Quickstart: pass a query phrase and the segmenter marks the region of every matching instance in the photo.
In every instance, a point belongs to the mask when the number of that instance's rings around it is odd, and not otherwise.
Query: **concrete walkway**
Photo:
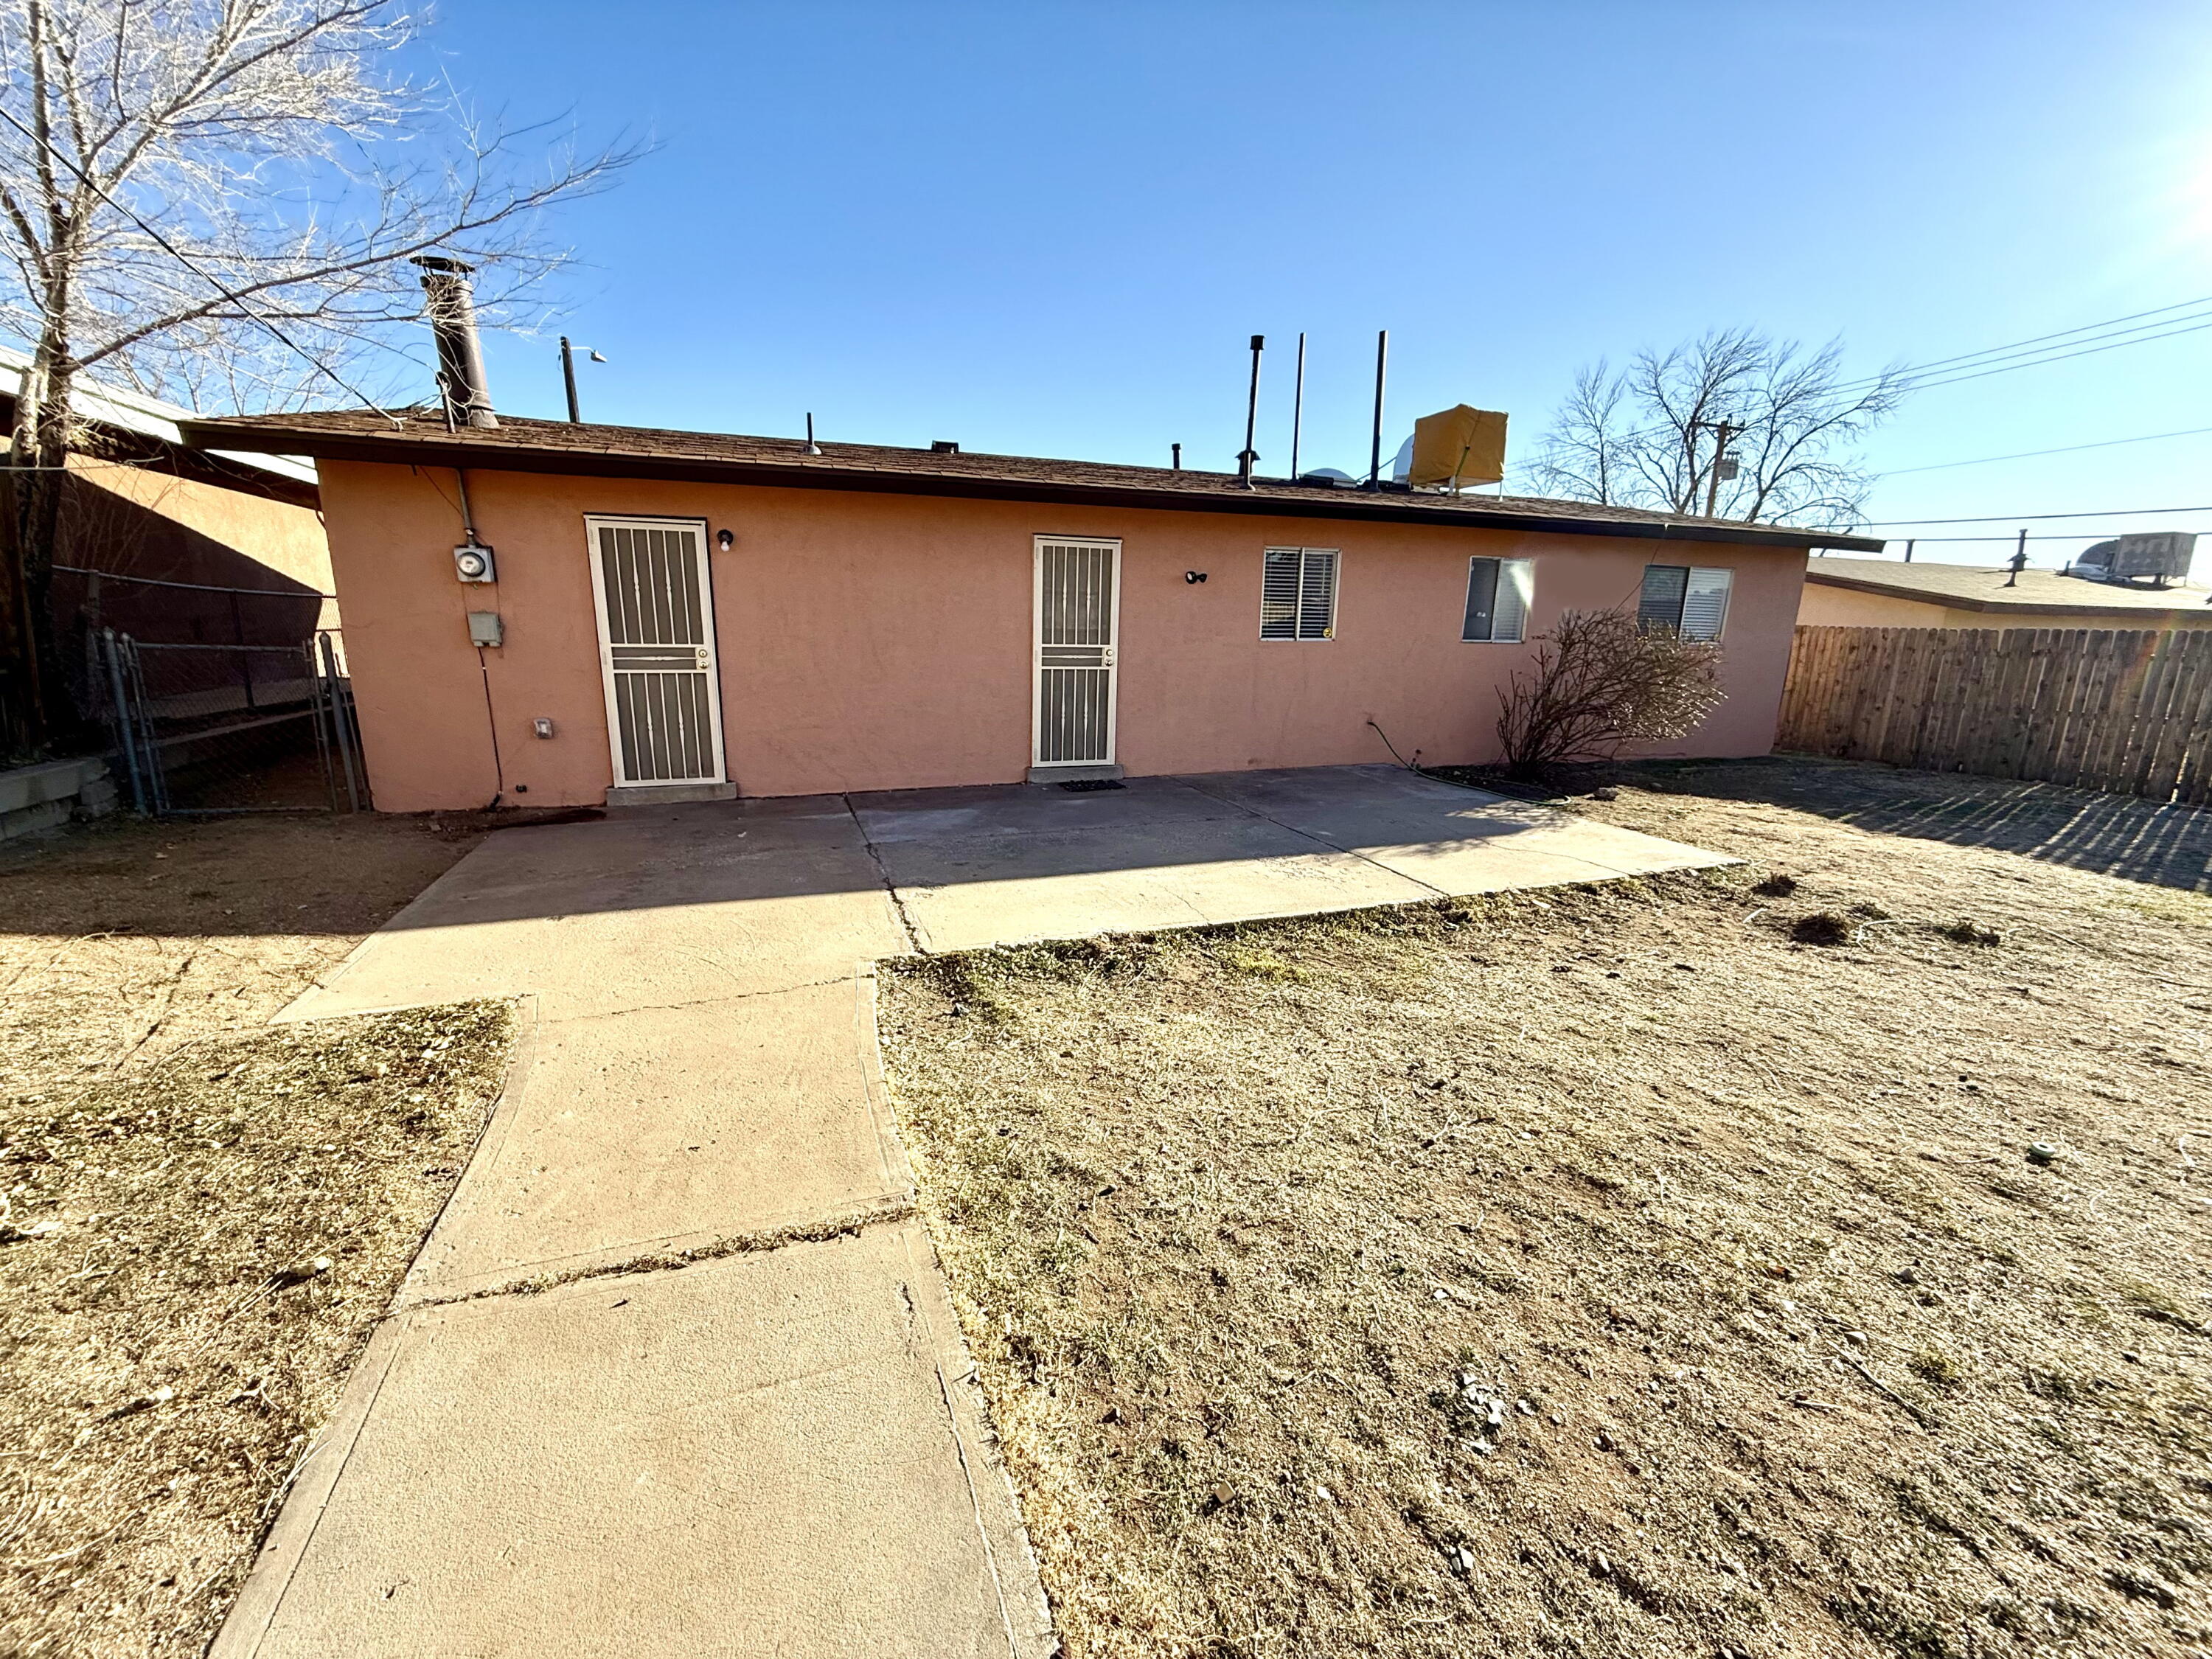
[[[340,1413],[304,1468],[214,1650],[218,1656],[532,1655],[1046,1656],[1054,1649],[1046,1604],[883,1097],[874,1035],[872,962],[904,953],[1334,910],[1726,863],[1714,854],[1380,768],[1135,781],[1124,790],[1079,794],[1028,786],[623,811],[598,823],[502,831],[471,854],[283,1016],[301,1020],[483,997],[517,998],[525,1020],[507,1088],[478,1152],[351,1379]]]

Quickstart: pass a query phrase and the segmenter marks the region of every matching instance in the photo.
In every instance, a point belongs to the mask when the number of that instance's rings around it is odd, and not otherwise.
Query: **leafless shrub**
[[[1688,640],[1672,629],[1646,629],[1623,611],[1569,611],[1539,641],[1532,674],[1515,673],[1501,695],[1498,730],[1510,775],[1534,777],[1547,765],[1572,760],[1611,758],[1628,744],[1680,738],[1698,726],[1723,699],[1717,672],[1721,653],[1717,643]]]

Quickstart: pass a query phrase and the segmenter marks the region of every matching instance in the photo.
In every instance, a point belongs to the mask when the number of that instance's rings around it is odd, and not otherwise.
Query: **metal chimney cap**
[[[428,272],[459,275],[472,274],[476,267],[469,263],[451,257],[432,254],[410,256],[410,262]]]

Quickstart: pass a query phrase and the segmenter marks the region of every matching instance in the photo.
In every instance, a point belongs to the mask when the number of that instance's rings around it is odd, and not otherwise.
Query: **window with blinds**
[[[1261,637],[1264,640],[1328,640],[1334,636],[1339,555],[1338,550],[1297,548],[1268,548],[1264,551]]]
[[[1638,623],[1644,628],[1666,628],[1679,630],[1686,639],[1718,641],[1723,630],[1734,575],[1731,569],[1647,565],[1638,604]]]
[[[1534,561],[1529,559],[1503,559],[1477,556],[1471,560],[1462,634],[1462,641],[1518,642],[1524,641],[1528,614],[1533,598]]]

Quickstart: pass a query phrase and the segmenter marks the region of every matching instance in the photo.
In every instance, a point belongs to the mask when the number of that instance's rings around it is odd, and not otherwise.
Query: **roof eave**
[[[191,447],[289,454],[378,465],[458,466],[479,470],[830,489],[873,493],[1386,522],[1653,540],[1692,541],[1798,550],[1820,547],[1878,553],[1885,542],[1801,531],[1712,525],[1698,520],[1635,520],[1534,515],[1461,507],[1442,511],[1399,495],[1346,491],[1342,500],[1277,497],[1265,489],[1231,495],[1102,483],[1086,484],[843,466],[598,453],[411,437],[398,444],[374,437],[281,428],[264,433],[239,424],[180,421],[184,441]]]

